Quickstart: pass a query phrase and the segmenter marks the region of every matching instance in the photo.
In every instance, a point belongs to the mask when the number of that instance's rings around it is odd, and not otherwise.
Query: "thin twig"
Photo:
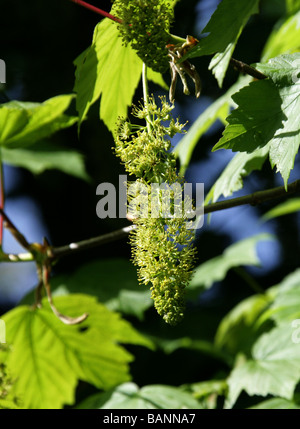
[[[20,254],[4,253],[2,250],[0,253],[0,262],[9,262],[13,263],[18,262],[31,262],[35,260],[34,255],[31,253],[18,253]]]
[[[88,318],[88,313],[85,313],[77,317],[71,317],[63,314],[58,310],[54,304],[52,296],[50,282],[49,283],[51,268],[50,263],[44,263],[40,268],[40,274],[41,278],[40,279],[45,288],[48,300],[48,301],[53,312],[64,324],[71,325],[76,325],[81,323]],[[40,282],[38,286],[39,288],[40,286]]]
[[[149,107],[148,109],[149,99],[149,93],[147,75],[147,67],[145,63],[143,61],[142,76],[143,95],[144,101],[144,105],[146,109],[147,113],[146,123],[147,125],[147,131],[150,136],[151,133],[151,119],[152,119],[149,113]]]
[[[4,227],[8,229],[14,237],[19,243],[19,244],[27,250],[30,250],[31,245],[30,244],[26,239],[22,233],[18,230],[9,218],[4,211],[2,207],[0,207],[0,214],[2,217],[4,221]]]
[[[119,240],[127,237],[130,232],[135,228],[135,225],[131,225],[120,229],[100,236],[85,240],[75,243],[71,243],[67,245],[59,247],[53,247],[52,250],[53,257],[54,259],[80,251],[93,248],[98,246]]]

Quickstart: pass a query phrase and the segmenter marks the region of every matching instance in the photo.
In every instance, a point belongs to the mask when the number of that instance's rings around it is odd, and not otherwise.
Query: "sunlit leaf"
[[[129,260],[118,258],[110,259],[91,261],[78,267],[70,273],[57,275],[51,280],[51,288],[54,296],[63,295],[82,292],[82,286],[84,283],[84,292],[88,294],[96,297],[111,310],[120,312],[143,319],[144,312],[154,304],[150,296],[150,291],[148,287],[143,287],[138,283],[136,269]],[[34,293],[32,291],[21,303],[31,304],[34,300]]]
[[[147,78],[164,89],[167,90],[168,90],[168,86],[165,82],[161,74],[152,70],[153,69],[149,68],[147,70]]]
[[[193,392],[194,397],[198,398],[198,399],[214,393],[219,394],[224,394],[227,388],[227,384],[225,380],[207,380],[209,381],[198,382],[186,385],[185,387],[188,388],[189,391]]]
[[[192,395],[177,388],[172,386],[158,385],[150,385],[139,388],[135,383],[126,383],[110,391],[94,395],[82,402],[77,408],[92,409],[197,409],[201,408],[198,402],[194,399]]]
[[[249,77],[245,77],[240,79],[222,96],[214,102],[202,113],[192,125],[186,134],[182,138],[174,150],[174,153],[179,157],[181,168],[181,173],[184,174],[190,162],[194,150],[199,140],[202,136],[218,118],[224,122],[229,113],[229,108],[232,103],[231,96],[250,81]]]
[[[296,53],[291,55],[283,55],[270,60],[267,64],[259,64],[257,68],[271,78],[250,83],[250,85],[241,89],[232,99],[239,105],[227,119],[229,124],[226,128],[220,141],[214,146],[213,150],[226,149],[251,153],[268,145],[270,163],[272,167],[276,166],[278,172],[280,172],[286,187],[291,170],[294,165],[294,160],[299,148],[300,140],[299,116],[300,108],[300,81],[298,77],[300,54]]]
[[[266,221],[277,217],[282,216],[300,211],[300,198],[292,198],[278,205],[272,209],[270,210],[262,216],[262,220]]]
[[[61,129],[69,127],[76,123],[77,118],[65,115],[64,113],[68,108],[75,95],[60,95],[47,100],[42,103],[37,103],[13,101],[0,105],[0,145],[11,148],[19,148],[30,145],[51,135]]]
[[[259,241],[273,239],[269,234],[261,234],[240,241],[226,248],[223,254],[205,262],[195,269],[195,272],[187,289],[195,289],[201,287],[209,288],[214,282],[223,280],[229,269],[243,265],[259,265],[260,263],[256,253],[256,246]]]
[[[234,355],[241,352],[250,357],[251,348],[254,342],[262,332],[274,325],[274,321],[278,324],[285,323],[290,323],[289,329],[291,336],[291,341],[293,334],[296,338],[298,325],[292,326],[293,321],[300,318],[300,271],[299,269],[286,277],[278,284],[270,288],[263,294],[259,294],[249,297],[242,301],[227,314],[221,322],[218,328],[215,339],[215,344],[223,350]]]
[[[260,323],[269,318],[273,320],[278,324],[282,323],[291,322],[300,318],[300,269],[297,269],[286,277],[276,286],[277,290],[276,296],[272,304],[264,313],[260,318]],[[298,328],[295,325],[294,328]]]
[[[286,54],[296,52],[300,50],[300,11],[299,9],[296,14],[289,17],[277,24],[268,39],[264,48],[262,55],[261,61],[264,62],[270,59],[280,55],[286,53]],[[300,3],[298,8],[300,9]]]
[[[141,77],[142,67],[142,62],[129,45],[125,47],[121,39],[118,35],[118,31],[117,24],[108,19],[104,19],[95,27],[92,45],[74,62],[77,67],[75,89],[77,93],[77,108],[79,115],[79,125],[85,119],[91,105],[101,96],[100,109],[100,117],[104,122],[110,131],[114,132],[118,116],[127,116],[127,109],[131,104],[133,95]]]
[[[259,294],[251,296],[243,300],[226,315],[222,320],[218,328],[215,339],[215,345],[218,347],[234,356],[241,352],[248,356],[255,341],[259,336],[261,332],[256,324],[259,317],[269,305],[272,300],[272,293],[266,294]]]
[[[79,325],[64,325],[52,312],[45,299],[42,308],[36,309],[26,306],[17,307],[6,314],[2,318],[6,324],[6,330],[7,342],[13,345],[13,351],[8,356],[5,362],[13,377],[17,380],[14,387],[17,395],[22,398],[22,405],[26,408],[60,408],[65,404],[72,404],[74,400],[75,388],[79,379],[86,381],[101,389],[107,389],[130,379],[128,366],[133,357],[122,347],[118,343],[132,343],[151,347],[151,343],[133,329],[129,323],[124,321],[116,314],[111,312],[92,297],[78,294],[58,297],[55,298],[55,304],[60,311],[69,316],[77,316],[85,312],[89,313],[88,319]]]
[[[263,401],[258,404],[254,406],[250,407],[250,409],[296,409],[300,409],[300,406],[295,403],[295,402],[281,398],[277,397],[278,398],[274,398]]]
[[[206,198],[206,203],[212,200],[214,203],[222,195],[225,197],[231,196],[235,192],[243,188],[243,179],[249,175],[252,171],[261,169],[268,155],[268,148],[263,148],[257,150],[252,153],[242,152],[237,153],[230,161],[209,192]]]
[[[300,378],[300,349],[299,344],[294,343],[291,338],[291,328],[290,324],[285,324],[271,330],[271,331],[262,335],[253,346],[252,353],[252,359],[242,362],[235,367],[228,378],[229,392],[227,403],[227,407],[232,407],[243,390],[250,395],[258,395],[263,396],[272,395],[281,397],[290,400],[293,398],[294,390]]]
[[[206,55],[215,54],[211,61],[209,68],[212,70],[221,87],[229,62],[241,33],[244,27],[247,23],[251,15],[258,13],[258,0],[222,0],[201,34],[210,33],[207,37],[203,38],[195,48],[191,50],[187,57],[196,57]]]
[[[119,116],[126,117],[128,108],[132,103],[133,96],[141,77],[142,69],[142,61],[130,46],[124,46],[122,39],[118,35],[118,28],[116,23],[108,19],[103,19],[95,28],[91,46],[87,49],[75,60],[76,72],[76,78],[74,90],[78,93],[76,103],[79,116],[79,126],[86,117],[91,106],[94,103],[101,97],[100,104],[100,117],[111,132],[115,131],[116,123]],[[161,75],[148,69],[148,78],[165,89],[168,89]]]
[[[0,397],[0,410],[3,409],[20,409],[20,408],[17,404],[10,400],[1,399]]]
[[[210,380],[184,385],[185,390],[192,393],[194,397],[200,401],[204,408],[211,409],[216,409],[218,406],[218,399],[220,396],[225,397],[227,390],[227,384],[225,380],[217,380],[213,379]]]

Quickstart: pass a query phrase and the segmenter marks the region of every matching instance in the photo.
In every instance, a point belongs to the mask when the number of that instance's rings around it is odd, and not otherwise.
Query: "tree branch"
[[[237,70],[245,74],[247,74],[259,80],[265,79],[268,77],[256,69],[241,61],[231,58],[230,60],[230,64]]]
[[[201,209],[199,207],[196,211],[196,214],[206,214],[248,204],[253,205],[257,205],[269,200],[273,200],[278,198],[287,196],[293,193],[300,192],[300,179],[288,185],[286,189],[284,186],[256,192],[245,196],[230,199],[210,204]],[[135,229],[137,225],[131,225],[121,229],[96,237],[59,247],[49,247],[49,260],[55,260],[62,257],[99,246],[122,239],[127,237],[129,233]],[[0,251],[0,261],[5,262],[23,262],[32,261],[35,259],[33,253],[13,254],[6,254]],[[0,213],[4,214],[5,218],[7,218],[4,212],[0,209]],[[19,235],[17,239],[21,239]],[[26,239],[23,240],[27,243]]]
[[[55,259],[68,255],[72,253],[89,249],[108,243],[116,241],[127,237],[130,232],[135,229],[135,225],[131,225],[120,229],[100,236],[85,240],[75,243],[71,243],[67,245],[59,247],[54,247],[51,249],[54,260]]]
[[[284,186],[256,192],[242,197],[234,198],[210,204],[202,208],[205,214],[211,213],[213,212],[231,208],[242,205],[257,205],[269,200],[280,198],[296,192],[300,192],[300,179],[287,186],[286,190]],[[52,248],[52,254],[55,259],[76,252],[99,246],[104,244],[122,239],[128,236],[128,234],[136,228],[135,224],[113,232],[76,243],[72,243],[66,246]],[[200,214],[200,209],[197,210]]]
[[[269,200],[271,200],[286,196],[291,193],[300,192],[300,179],[288,185],[286,189],[285,186],[278,187],[266,190],[260,191],[255,192],[251,194],[236,198],[229,199],[222,201],[210,204],[204,207],[204,214],[212,213],[213,212],[231,208],[242,205],[246,205],[248,204],[253,205],[257,205]],[[196,209],[196,213],[198,210],[200,214],[200,209]]]

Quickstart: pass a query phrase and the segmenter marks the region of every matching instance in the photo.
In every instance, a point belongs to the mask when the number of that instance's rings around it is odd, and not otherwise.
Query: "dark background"
[[[111,135],[98,117],[99,100],[91,109],[78,137],[76,127],[57,133],[51,140],[62,146],[75,149],[84,154],[87,170],[93,181],[89,184],[54,170],[35,176],[26,170],[5,166],[5,182],[8,213],[30,241],[41,241],[44,234],[56,246],[98,235],[120,228],[129,223],[125,220],[113,219],[101,220],[96,217],[95,207],[97,203],[96,186],[102,182],[118,183],[118,175],[125,173],[112,151],[113,141]],[[67,0],[51,0],[1,1],[0,58],[5,60],[7,68],[7,83],[0,95],[0,102],[5,102],[9,99],[40,102],[56,95],[72,92],[74,83],[74,60],[91,42],[94,28],[101,17]],[[263,267],[248,270],[264,288],[274,285],[299,265],[299,217],[295,215],[285,216],[264,224],[259,222],[260,216],[278,201],[257,207],[242,207],[213,215],[211,225],[205,224],[199,233],[197,241],[199,263],[218,255],[231,243],[259,232],[270,232],[277,235],[279,242],[267,242],[259,244],[258,251]],[[176,335],[194,335],[210,337],[213,333],[219,318],[243,297],[253,293],[249,287],[241,284],[241,280],[235,272],[231,272],[222,284],[217,284],[210,292],[203,295],[197,304],[189,305],[185,322],[176,330]],[[262,49],[274,24],[284,12],[284,0],[261,1],[261,14],[251,18],[240,39],[234,54],[235,58],[250,64],[259,61]],[[187,175],[188,181],[204,182],[207,193],[232,156],[230,151],[219,151],[212,154],[211,149],[221,136],[222,126],[216,123],[201,140],[194,153]],[[228,70],[222,89],[218,88],[217,82],[208,69],[209,57],[193,60],[203,80],[203,92],[199,100],[182,95],[178,84],[176,99],[176,110],[182,121],[189,120],[191,124],[205,108],[228,89],[237,80],[237,71]],[[18,265],[18,269],[2,264],[0,271],[0,314],[14,305],[35,285],[35,273],[33,264],[28,268]],[[219,1],[200,0],[180,1],[175,10],[175,23],[171,33],[184,37],[188,34],[198,37]],[[74,256],[66,257],[55,266],[56,273],[68,271],[82,263],[98,258],[130,257],[130,249],[126,239]],[[151,371],[151,367],[170,365],[169,358],[162,354],[135,350],[148,366],[146,374],[143,365],[133,367],[134,378],[141,383],[172,383],[172,371]],[[261,172],[253,172],[245,181],[245,187],[236,196],[283,184],[281,179],[266,163]],[[214,364],[206,362],[205,375],[199,365],[199,374],[195,374],[195,366],[191,363],[199,364],[199,355],[189,355],[190,369],[186,368],[183,378],[177,373],[177,384],[212,376],[215,370]],[[153,333],[157,330],[170,336],[170,332],[150,309],[143,328]],[[171,369],[187,357],[186,352],[178,351],[173,354]],[[94,0],[93,4],[109,12],[111,5],[109,1]],[[12,242],[6,233],[4,245],[6,251],[14,251]],[[298,160],[291,176],[291,181],[298,177],[299,165]],[[203,327],[201,321],[211,319],[211,323]],[[134,101],[142,95],[139,87]],[[169,74],[165,73],[165,80],[169,83]],[[76,114],[73,105],[70,113]],[[154,85],[151,91],[159,91]]]

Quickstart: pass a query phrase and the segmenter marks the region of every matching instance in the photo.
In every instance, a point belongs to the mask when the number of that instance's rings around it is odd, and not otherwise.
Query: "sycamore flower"
[[[165,0],[114,0],[114,13],[123,21],[119,26],[120,33],[125,44],[131,43],[132,48],[136,50],[139,56],[147,66],[158,72],[164,72],[168,67],[168,53],[166,46],[168,42],[170,25],[173,19],[173,10],[169,3]]]
[[[138,117],[146,119],[150,124],[150,131],[145,127],[138,127],[136,132],[128,122],[120,120],[116,140],[115,152],[124,164],[127,172],[137,177],[136,182],[128,184],[131,190],[128,196],[129,209],[132,208],[132,202],[136,203],[134,207],[138,214],[129,212],[131,218],[138,227],[130,234],[133,262],[137,267],[139,281],[144,284],[151,284],[151,294],[156,309],[166,322],[173,325],[182,319],[185,306],[184,291],[189,282],[193,272],[196,250],[192,245],[193,235],[193,230],[188,228],[188,220],[183,208],[182,193],[183,178],[177,175],[175,157],[169,150],[172,144],[167,137],[172,137],[178,132],[182,132],[183,125],[173,119],[171,113],[173,106],[167,103],[165,98],[161,98],[161,108],[156,105],[154,98],[150,98],[146,106],[134,107],[133,114]],[[137,189],[146,199],[137,199]],[[165,184],[168,191],[163,188],[160,184]],[[164,209],[168,205],[167,216]],[[156,209],[155,216],[153,209],[154,205]]]

